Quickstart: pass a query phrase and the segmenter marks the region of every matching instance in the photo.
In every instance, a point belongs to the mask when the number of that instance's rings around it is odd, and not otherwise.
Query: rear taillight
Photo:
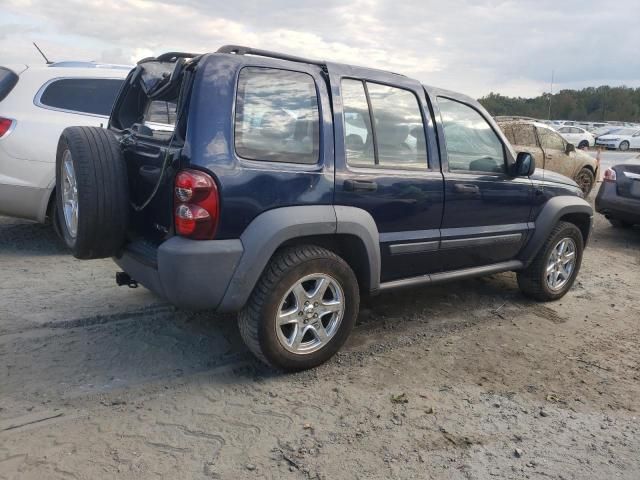
[[[175,215],[175,227],[178,234],[189,238],[201,240],[213,238],[216,232],[219,216],[219,198],[217,186],[211,176],[201,171],[188,169],[180,171],[176,176],[174,193]]]
[[[0,137],[2,137],[9,131],[13,124],[13,120],[1,117],[0,118]]]
[[[615,182],[617,177],[616,173],[613,169],[609,168],[604,172],[603,181]]]

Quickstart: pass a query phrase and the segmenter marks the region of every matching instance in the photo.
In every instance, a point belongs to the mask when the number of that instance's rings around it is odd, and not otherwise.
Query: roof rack
[[[513,121],[517,120],[532,121],[539,122],[541,121],[537,119],[532,117],[522,116],[512,115],[508,115],[510,116],[496,116],[493,118],[497,121]]]
[[[182,52],[169,52],[162,54],[155,58],[156,61],[163,62],[167,62],[176,61],[180,58],[194,58],[201,55],[201,54]]]
[[[295,56],[280,53],[271,51],[236,45],[226,45],[219,48],[216,53],[220,53],[242,55],[252,55],[273,58],[295,62],[300,63],[305,63],[320,66],[326,69],[326,62]]]

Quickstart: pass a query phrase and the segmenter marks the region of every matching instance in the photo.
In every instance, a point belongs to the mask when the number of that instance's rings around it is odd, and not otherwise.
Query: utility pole
[[[553,92],[554,76],[554,71],[552,68],[551,83],[550,92],[549,96],[548,113],[548,120],[551,120],[551,108]]]

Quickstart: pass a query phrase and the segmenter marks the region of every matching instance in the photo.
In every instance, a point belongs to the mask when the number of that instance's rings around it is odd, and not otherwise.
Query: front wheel
[[[576,225],[566,222],[559,222],[554,228],[545,243],[529,267],[517,273],[517,278],[520,289],[527,296],[540,301],[549,301],[556,300],[564,296],[573,284],[581,266],[584,244],[581,232]]]
[[[266,268],[244,309],[239,314],[238,322],[241,335],[248,348],[262,361],[274,367],[288,371],[297,371],[315,367],[323,363],[333,356],[345,342],[355,323],[359,307],[359,293],[357,279],[348,264],[333,252],[317,246],[307,245],[287,248],[276,254]]]
[[[588,168],[582,168],[576,176],[575,180],[578,185],[586,197],[591,191],[595,182],[595,176],[593,172]]]
[[[630,145],[628,141],[622,141],[619,146],[619,150],[622,151],[628,151],[630,147]]]

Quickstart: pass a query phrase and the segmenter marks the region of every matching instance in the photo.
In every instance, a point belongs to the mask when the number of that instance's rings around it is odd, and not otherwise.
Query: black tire
[[[627,141],[622,141],[619,146],[619,150],[622,151],[628,151],[630,146],[629,142]]]
[[[552,230],[548,238],[530,265],[525,269],[517,273],[518,284],[522,292],[527,296],[539,301],[552,301],[563,297],[572,286],[580,269],[584,246],[584,241],[580,230],[575,224],[560,221]],[[567,282],[560,289],[556,290],[551,289],[547,283],[547,265],[553,249],[558,245],[561,239],[569,238],[573,240],[575,244],[575,264],[572,272]]]
[[[55,198],[51,206],[50,215],[50,219],[51,225],[56,235],[60,241],[66,243],[62,231],[62,227],[60,223],[60,216],[58,212],[57,202]],[[55,195],[57,196],[57,192]]]
[[[595,176],[593,172],[588,168],[584,166],[578,173],[575,178],[576,182],[584,194],[585,197],[589,195],[595,183]]]
[[[585,150],[589,148],[589,142],[585,140],[582,140],[578,146],[579,149],[581,149]]]
[[[624,221],[620,219],[614,218],[608,218],[609,221],[611,225],[615,228],[622,228],[627,229],[632,227],[632,223]]]
[[[62,238],[75,257],[81,259],[105,258],[115,255],[124,243],[128,220],[129,197],[126,167],[120,149],[119,143],[113,133],[105,129],[96,127],[68,127],[62,133],[58,143],[56,162],[56,192],[57,211]],[[77,190],[77,232],[73,235],[66,221],[63,206],[63,159],[67,157],[69,151],[74,171]]]
[[[359,307],[359,292],[357,278],[347,263],[333,252],[317,246],[305,245],[287,248],[275,254],[260,278],[245,308],[239,313],[238,322],[240,333],[249,350],[258,358],[270,366],[286,371],[298,371],[315,367],[325,362],[333,356],[345,342],[355,323]],[[324,346],[311,353],[293,353],[286,349],[278,338],[276,318],[281,304],[287,293],[299,280],[314,273],[329,275],[337,281],[343,292],[344,312],[336,331]]]

